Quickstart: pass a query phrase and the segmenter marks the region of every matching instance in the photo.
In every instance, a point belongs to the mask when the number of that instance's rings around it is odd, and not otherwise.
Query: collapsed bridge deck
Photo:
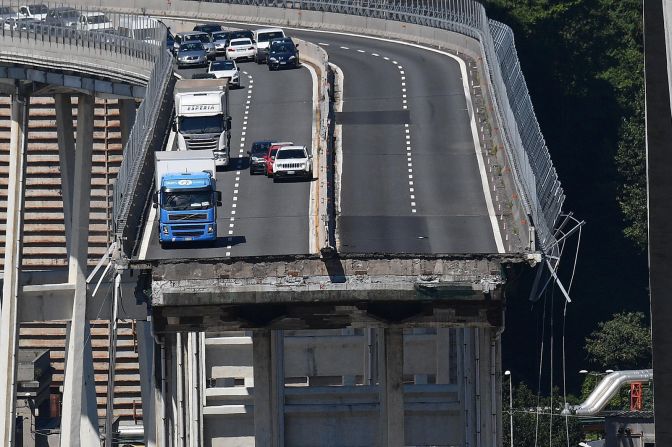
[[[505,270],[507,264],[524,261],[522,257],[486,256],[480,258],[466,257],[372,257],[323,258],[315,257],[276,259],[265,258],[228,260],[168,262],[135,265],[151,274],[151,291],[155,331],[160,332],[231,330],[250,328],[302,329],[311,328],[336,328],[349,326],[428,325],[454,325],[501,326],[503,311],[502,286],[506,283]]]

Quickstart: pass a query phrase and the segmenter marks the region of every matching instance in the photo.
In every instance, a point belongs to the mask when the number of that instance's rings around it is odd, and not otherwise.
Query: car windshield
[[[258,41],[261,42],[266,42],[271,40],[272,39],[285,37],[284,36],[282,31],[278,31],[276,32],[272,32],[262,33],[258,34]]]
[[[212,24],[213,25],[202,25],[197,27],[199,32],[200,31],[211,33],[217,31],[221,31],[221,26]]]
[[[264,155],[268,152],[268,148],[269,148],[271,144],[270,142],[265,142],[267,143],[257,143],[253,144],[251,151],[251,155],[259,157]]]
[[[212,205],[212,194],[210,190],[180,190],[182,191],[167,192],[163,192],[162,208],[169,211],[200,210],[209,209]],[[172,216],[170,220],[176,220]],[[183,217],[188,218],[189,214]]]
[[[240,46],[251,45],[251,40],[249,39],[234,39],[236,40],[232,40],[230,43],[231,46]]]
[[[199,42],[191,42],[187,43],[184,43],[180,46],[179,51],[196,51],[203,50],[203,45]]]
[[[110,22],[108,18],[104,15],[100,15],[92,16],[88,16],[87,19],[88,23],[97,24],[102,23],[106,23]]]
[[[207,34],[200,34],[187,39],[190,40],[198,40],[203,43],[210,43],[211,41],[210,36]]]
[[[305,153],[303,149],[284,149],[286,150],[279,151],[277,154],[277,159],[290,159],[303,158],[307,158]]]
[[[232,70],[235,69],[235,63],[232,61],[225,60],[227,61],[217,61],[212,63],[211,66],[211,70],[214,71]]]
[[[48,8],[46,5],[42,4],[38,4],[34,5],[29,5],[28,7],[31,13],[34,14],[44,14],[48,12]]]
[[[213,33],[212,36],[213,41],[223,41],[227,40],[227,33],[225,32],[215,32],[217,33]]]
[[[74,10],[70,10],[68,11],[63,11],[58,14],[59,17],[68,18],[78,18],[80,15],[78,11]]]
[[[184,116],[180,117],[179,122],[180,132],[184,134],[194,134],[217,133],[221,133],[223,130],[223,123],[221,115],[213,115],[215,116],[186,117]]]
[[[247,30],[242,30],[238,31],[231,31],[230,33],[231,39],[238,38],[247,38],[252,39],[253,34],[251,31]]]
[[[292,52],[294,51],[294,47],[292,44],[288,43],[277,43],[272,45],[271,50],[271,51],[276,52]]]

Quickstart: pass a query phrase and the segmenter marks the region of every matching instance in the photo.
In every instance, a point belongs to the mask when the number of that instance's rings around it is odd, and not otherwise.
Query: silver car
[[[203,66],[207,64],[208,58],[202,43],[198,41],[183,42],[179,48],[176,56],[178,68],[189,66]]]
[[[212,32],[212,42],[215,47],[216,54],[225,54],[228,43],[228,32]]]
[[[185,32],[176,34],[176,42],[179,40],[180,45],[187,42],[201,42],[207,54],[208,58],[213,59],[216,57],[216,49],[209,34],[204,32]]]

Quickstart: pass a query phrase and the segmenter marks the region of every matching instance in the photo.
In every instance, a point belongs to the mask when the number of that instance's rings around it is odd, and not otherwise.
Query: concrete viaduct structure
[[[99,33],[45,28],[35,33],[4,32],[0,39],[0,86],[12,99],[11,154],[0,341],[0,357],[12,367],[0,371],[1,443],[15,446],[17,326],[26,321],[70,320],[60,446],[101,444],[93,388],[89,319],[137,318],[145,445],[173,446],[220,445],[397,445],[440,444],[482,446],[501,445],[501,382],[500,335],[504,325],[506,271],[512,263],[530,263],[554,279],[561,241],[571,233],[565,227],[570,218],[559,218],[564,197],[531,107],[509,29],[487,19],[481,4],[467,0],[420,6],[408,3],[344,4],[328,2],[220,3],[188,1],[101,1],[71,3],[117,14],[147,14],[170,20],[194,19],[268,24],[369,34],[419,43],[452,51],[475,62],[471,65],[484,106],[481,132],[488,133],[492,160],[505,168],[494,188],[512,198],[509,208],[494,217],[508,245],[498,253],[340,253],[337,245],[329,154],[332,150],[334,97],[339,85],[324,51],[305,44],[303,56],[318,72],[321,102],[320,164],[314,252],[298,255],[203,259],[144,260],[137,256],[151,188],[152,151],[164,149],[170,131],[172,68],[162,28],[152,43]],[[55,95],[68,255],[68,279],[54,284],[34,273],[28,281],[21,267],[21,237],[26,157],[27,101],[29,95]],[[114,193],[114,242],[94,270],[87,267],[87,251],[93,96],[120,98],[123,104],[124,158]],[[93,290],[111,271],[115,290],[112,303],[96,297]],[[111,425],[114,379],[114,364],[110,368],[105,444],[113,444]],[[77,97],[77,121],[73,122],[71,100]],[[136,112],[135,99],[143,100]]]

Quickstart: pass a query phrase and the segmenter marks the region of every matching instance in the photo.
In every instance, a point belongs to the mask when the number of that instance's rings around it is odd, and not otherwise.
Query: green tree
[[[576,163],[568,163],[566,170],[586,170],[575,174],[584,179],[591,175],[595,184],[586,186],[595,190],[593,200],[603,200],[603,196],[619,207],[623,220],[623,234],[644,252],[647,244],[646,173],[645,167],[643,39],[642,0],[485,0],[489,15],[512,26],[523,55],[527,57],[525,70],[533,101],[543,117],[544,112],[556,119],[553,128],[545,127],[545,133],[550,137],[551,151],[564,150]],[[603,171],[603,175],[593,175],[597,165]],[[566,139],[570,133],[575,139]]]
[[[586,338],[585,349],[590,363],[602,369],[607,368],[617,370],[651,368],[651,334],[644,314],[640,312],[621,312],[613,315],[611,320],[598,323],[598,328]]]
[[[546,395],[537,401],[537,397],[526,384],[522,383],[514,387],[513,397],[513,409],[514,443],[516,447],[534,447],[538,445],[557,447],[567,447],[567,436],[569,432],[569,445],[576,446],[581,440],[581,430],[578,419],[574,417],[566,417],[561,415],[563,401],[557,389],[554,389],[553,408],[551,416],[550,400]],[[508,405],[509,384],[505,381],[503,388],[504,403],[503,420],[503,446],[511,446],[510,437],[510,423]],[[540,407],[538,419],[536,414],[537,403]],[[576,403],[575,399],[568,397],[568,401]],[[549,445],[549,435],[552,439]]]

